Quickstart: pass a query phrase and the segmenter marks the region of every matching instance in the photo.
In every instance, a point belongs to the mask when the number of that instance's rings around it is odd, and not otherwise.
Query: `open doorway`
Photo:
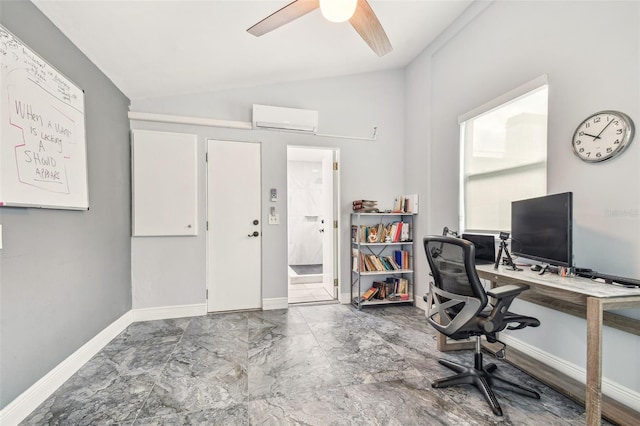
[[[337,149],[289,146],[287,151],[288,235],[288,255],[289,303],[301,303],[335,301],[338,295],[337,279],[338,275],[337,254],[337,229],[334,225],[338,209],[338,186]]]

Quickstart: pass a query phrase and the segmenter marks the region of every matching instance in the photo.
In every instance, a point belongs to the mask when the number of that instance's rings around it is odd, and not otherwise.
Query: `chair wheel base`
[[[458,374],[432,382],[432,388],[444,388],[459,385],[466,384],[475,386],[481,392],[485,399],[491,407],[494,414],[498,416],[502,416],[503,412],[496,398],[492,388],[508,390],[522,395],[536,399],[540,399],[539,393],[531,389],[504,379],[493,374],[497,368],[494,364],[490,364],[483,368],[481,364],[479,368],[465,366],[442,359],[438,362]]]

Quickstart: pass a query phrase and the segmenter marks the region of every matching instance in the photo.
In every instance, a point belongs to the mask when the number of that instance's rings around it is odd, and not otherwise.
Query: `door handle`
[[[252,234],[248,234],[248,237],[257,237],[259,236],[259,232],[258,231],[254,231]]]

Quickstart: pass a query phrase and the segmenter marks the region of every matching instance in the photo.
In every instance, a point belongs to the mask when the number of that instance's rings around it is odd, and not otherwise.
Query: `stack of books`
[[[353,203],[353,211],[357,213],[378,213],[379,211],[377,207],[377,201],[369,200],[354,200]]]
[[[384,255],[365,254],[354,249],[352,252],[352,270],[355,272],[375,272],[398,271],[409,270],[409,256],[407,251],[394,251],[393,255],[388,256]]]
[[[371,288],[370,288],[357,300],[361,303],[365,301],[370,301],[374,298],[380,300],[393,300],[400,301],[409,299],[408,288],[409,283],[407,279],[403,278],[388,278],[383,282],[374,281]]]
[[[352,242],[369,243],[386,243],[411,242],[411,223],[409,222],[396,221],[391,223],[385,224],[381,223],[373,226],[361,225],[359,229],[356,225],[352,225],[351,234]]]
[[[399,268],[405,270],[410,268],[409,259],[409,252],[405,250],[397,250],[395,251],[394,252],[394,259],[396,263],[396,264],[401,267]]]
[[[418,194],[410,194],[412,195],[399,196],[395,198],[394,202],[394,206],[392,211],[395,213],[409,213],[418,214]]]

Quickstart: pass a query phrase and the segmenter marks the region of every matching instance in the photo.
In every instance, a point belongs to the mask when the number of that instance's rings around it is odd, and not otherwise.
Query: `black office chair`
[[[511,330],[539,326],[540,322],[534,318],[510,313],[508,309],[514,299],[523,291],[529,288],[525,285],[507,285],[485,291],[478,277],[475,266],[475,248],[472,242],[457,238],[442,236],[426,236],[423,241],[433,281],[429,282],[429,293],[423,297],[427,304],[426,316],[429,322],[436,330],[452,339],[459,340],[475,337],[474,367],[468,367],[440,358],[439,363],[456,372],[453,376],[433,382],[432,388],[442,388],[463,384],[474,385],[479,389],[496,415],[502,416],[502,410],[491,388],[510,390],[519,394],[538,399],[540,395],[534,390],[506,380],[493,374],[497,367],[494,363],[483,366],[481,347],[481,336],[485,335],[488,342],[498,342],[496,334],[506,328]],[[496,299],[495,307],[489,304],[487,295]]]

